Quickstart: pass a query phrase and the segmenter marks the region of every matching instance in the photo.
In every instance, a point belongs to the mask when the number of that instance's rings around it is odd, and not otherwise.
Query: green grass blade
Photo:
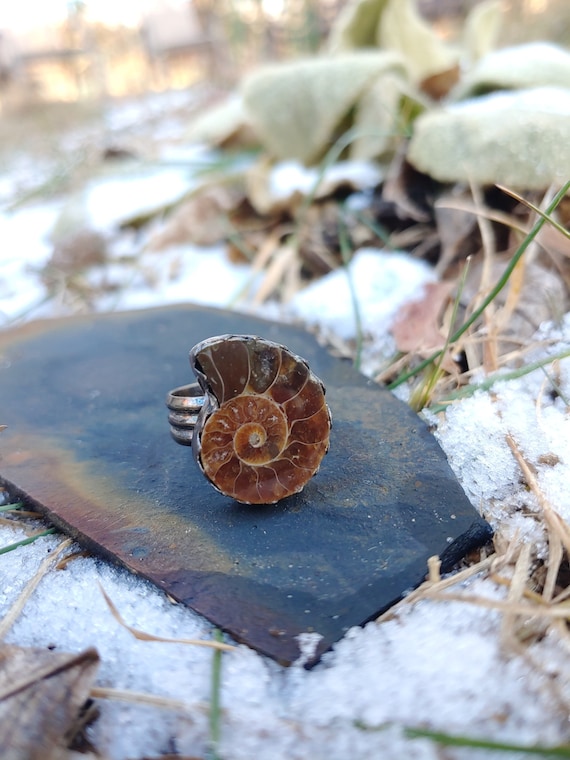
[[[354,364],[355,369],[359,371],[361,366],[363,342],[363,337],[362,318],[356,290],[351,272],[349,268],[351,257],[351,251],[345,221],[341,218],[338,224],[339,243],[343,265],[348,284],[351,300],[354,317],[356,333],[356,346]]]
[[[475,749],[482,749],[506,752],[515,752],[523,754],[530,754],[545,757],[551,757],[570,758],[570,745],[564,745],[553,747],[527,746],[459,736],[450,735],[446,733],[421,729],[408,728],[403,731],[407,738],[427,738],[445,746],[464,747]]]
[[[488,391],[497,383],[503,381],[508,381],[520,378],[536,370],[544,367],[555,361],[565,359],[570,357],[570,349],[566,349],[558,353],[544,358],[528,364],[516,370],[504,373],[492,375],[482,382],[477,384],[471,384],[450,394],[447,400],[441,401],[439,403],[429,407],[430,411],[437,413],[445,410],[448,405],[454,401],[465,398],[471,397],[477,391]]]
[[[17,510],[24,506],[23,502],[15,502],[17,503],[8,504],[1,507],[0,508],[0,513],[3,513]]]
[[[0,555],[7,553],[16,549],[22,546],[30,544],[34,542],[39,538],[45,536],[53,534],[58,532],[56,528],[48,529],[21,540],[13,543],[7,546],[0,548]]]
[[[427,380],[418,390],[413,392],[409,402],[411,407],[415,411],[419,411],[424,408],[428,404],[434,389],[439,379],[442,375],[442,371],[441,367],[446,353],[451,343],[452,330],[456,320],[460,301],[465,285],[470,263],[469,257],[463,269],[456,297],[453,306],[449,330],[444,345],[439,354],[431,371]]]
[[[570,189],[570,180],[562,188],[556,195],[544,214],[537,222],[514,254],[501,277],[497,282],[495,286],[481,304],[463,324],[451,337],[450,342],[454,343],[469,329],[506,285],[516,265],[531,243],[547,221],[549,217]],[[414,368],[401,375],[388,385],[389,390],[394,389],[422,371],[441,355],[441,351],[437,351]]]
[[[210,747],[208,756],[209,760],[221,760],[218,752],[221,733],[221,682],[222,650],[214,650],[213,654],[211,674],[210,702],[209,715],[209,739]],[[214,629],[213,639],[218,642],[222,642],[223,638],[222,633],[219,629]]]

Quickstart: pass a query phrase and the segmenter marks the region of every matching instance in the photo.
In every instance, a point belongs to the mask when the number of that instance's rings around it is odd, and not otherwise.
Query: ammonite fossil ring
[[[199,342],[190,352],[190,364],[199,382],[173,389],[167,397],[171,435],[181,445],[191,445],[199,468],[217,490],[241,503],[252,504],[271,504],[300,491],[318,470],[322,459],[329,447],[331,415],[325,400],[325,388],[303,359],[281,345],[256,336],[244,335],[221,335]]]

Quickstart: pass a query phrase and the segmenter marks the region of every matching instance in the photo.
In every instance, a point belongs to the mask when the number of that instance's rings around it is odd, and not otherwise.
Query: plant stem
[[[222,654],[221,650],[215,650],[212,657],[211,684],[209,718],[209,733],[210,747],[209,760],[221,760],[218,751],[221,734],[221,672]],[[214,629],[213,639],[218,642],[222,642],[223,638],[222,633],[219,629]]]

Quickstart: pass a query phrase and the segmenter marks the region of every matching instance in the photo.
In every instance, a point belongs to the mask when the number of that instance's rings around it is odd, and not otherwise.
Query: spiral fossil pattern
[[[300,491],[318,470],[321,461],[328,449],[331,423],[330,412],[326,404],[323,385],[311,371],[306,362],[283,346],[255,336],[220,336],[204,341],[193,349],[191,359],[194,371],[209,400],[194,439],[199,466],[219,491],[243,503],[254,504],[269,504]]]

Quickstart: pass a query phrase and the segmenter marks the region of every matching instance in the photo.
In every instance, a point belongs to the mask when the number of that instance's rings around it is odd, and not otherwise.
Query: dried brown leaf
[[[430,221],[430,214],[426,205],[425,200],[433,190],[434,185],[432,180],[426,175],[416,171],[406,160],[407,150],[407,142],[403,140],[391,163],[383,188],[383,200],[394,204],[397,216],[402,219],[408,219],[423,223]]]
[[[424,294],[422,298],[405,305],[392,325],[391,331],[396,343],[398,350],[406,353],[411,352],[427,356],[444,346],[446,337],[441,328],[441,317],[454,286],[451,281],[436,283],[428,283],[424,288]]]
[[[420,83],[420,89],[435,100],[439,100],[446,96],[459,80],[460,76],[460,68],[457,64],[444,71],[438,72],[427,77]]]
[[[149,243],[149,249],[157,251],[173,246],[189,243],[205,246],[213,245],[226,237],[231,228],[229,221],[229,215],[243,200],[243,192],[239,188],[225,186],[213,185],[198,192],[187,200],[180,204],[167,220],[161,230],[154,234]]]
[[[3,760],[61,760],[66,754],[66,735],[87,698],[98,667],[99,657],[95,649],[91,648],[79,654],[67,654],[46,650],[4,645],[0,647],[0,731]]]
[[[324,275],[336,268],[341,264],[339,237],[339,225],[341,221],[342,212],[337,202],[333,201],[310,205],[304,217],[304,223],[300,229],[298,237],[299,252],[307,269],[314,275]]]
[[[436,272],[442,277],[451,264],[458,259],[463,259],[474,253],[480,242],[476,233],[476,221],[475,210],[469,207],[463,208],[458,204],[465,203],[469,197],[464,189],[459,186],[452,190],[439,196],[434,208],[437,228],[441,246],[441,252],[436,267]]]

